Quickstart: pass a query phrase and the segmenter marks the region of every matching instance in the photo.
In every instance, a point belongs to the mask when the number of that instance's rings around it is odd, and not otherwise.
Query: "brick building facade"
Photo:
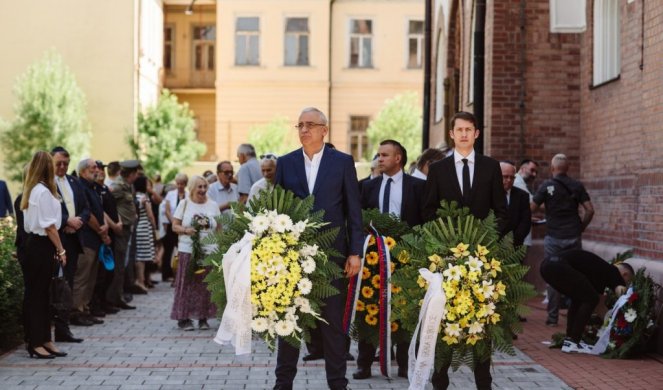
[[[584,246],[606,258],[630,248],[635,251],[632,263],[645,266],[660,283],[663,278],[663,66],[663,2],[646,2],[642,0],[589,0],[575,2],[584,5],[586,26],[575,32],[551,32],[551,8],[564,2],[557,0],[449,0],[434,2],[431,119],[431,145],[441,144],[448,127],[448,117],[460,109],[477,113],[476,81],[483,82],[483,152],[497,159],[519,160],[528,157],[541,163],[536,186],[550,175],[549,162],[556,153],[565,153],[571,160],[570,176],[580,179],[587,187],[596,211],[593,221],[583,236]],[[485,41],[483,75],[475,73],[482,54],[475,47],[482,37]],[[530,257],[540,255],[540,247],[530,250]],[[542,237],[545,231],[536,229],[535,236]],[[485,6],[485,23],[481,23],[483,6]]]

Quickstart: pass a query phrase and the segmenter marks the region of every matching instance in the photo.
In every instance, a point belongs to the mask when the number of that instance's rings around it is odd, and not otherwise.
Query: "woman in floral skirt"
[[[177,320],[179,329],[188,330],[194,330],[192,318],[198,318],[198,329],[210,329],[206,319],[216,315],[216,307],[211,302],[210,292],[203,281],[209,270],[199,270],[199,262],[214,249],[214,245],[201,245],[202,240],[214,230],[218,228],[215,218],[220,214],[218,204],[207,197],[208,182],[200,176],[195,176],[190,179],[189,187],[190,197],[179,203],[173,218],[173,230],[178,236],[178,251],[179,261],[175,283],[175,295],[171,318]]]

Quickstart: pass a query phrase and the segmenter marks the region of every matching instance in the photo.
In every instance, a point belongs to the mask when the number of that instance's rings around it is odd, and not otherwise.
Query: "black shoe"
[[[324,357],[322,354],[318,353],[308,353],[310,354],[306,354],[302,359],[304,361],[313,361],[323,359]]]
[[[352,374],[353,379],[360,380],[369,378],[372,376],[370,368],[366,368],[360,367]]]
[[[399,368],[398,371],[398,377],[406,378],[406,379],[408,378],[408,374],[407,370]]]
[[[51,354],[56,357],[64,357],[68,355],[66,352],[59,351],[55,351],[50,349],[44,345],[43,348]]]
[[[520,316],[518,317],[520,322],[527,322],[527,318],[523,317],[524,316]]]
[[[89,316],[86,318],[94,324],[103,324],[104,322],[104,321],[100,319],[93,316]]]
[[[546,320],[545,324],[548,326],[552,327],[556,327],[558,324],[558,322],[553,320],[547,319],[549,320]]]
[[[346,361],[354,361],[355,359],[353,355],[351,353],[347,352],[346,355]]]
[[[136,309],[136,307],[128,304],[125,302],[121,302],[117,307],[124,310],[132,310]]]
[[[75,316],[77,317],[73,317],[69,320],[71,325],[82,326],[92,326],[94,323],[87,318],[82,316]]]
[[[133,295],[129,293],[124,293],[123,296],[123,300],[128,303],[132,301],[133,299]]]
[[[288,386],[282,385],[275,385],[273,388],[273,390],[291,390],[293,389],[292,385]]]
[[[27,347],[27,350],[31,358],[42,359],[54,359],[56,355],[50,354],[51,353],[45,355],[38,352],[31,347]]]
[[[104,317],[106,316],[106,312],[100,308],[92,308],[94,309],[90,309],[90,314],[95,317]]]
[[[74,337],[71,333],[63,335],[57,334],[56,332],[55,337],[55,341],[58,342],[64,342],[79,343],[83,342],[83,339]]]

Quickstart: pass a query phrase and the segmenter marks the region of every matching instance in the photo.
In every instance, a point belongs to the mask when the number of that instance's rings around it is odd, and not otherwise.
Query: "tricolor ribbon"
[[[363,254],[359,271],[357,275],[350,279],[344,314],[343,326],[344,332],[348,333],[351,325],[354,321],[356,312],[356,303],[360,294],[362,277],[366,254],[371,237],[375,237],[375,244],[377,248],[378,260],[380,279],[380,285],[378,293],[379,305],[379,319],[378,323],[379,333],[379,345],[380,349],[379,356],[381,374],[390,378],[391,362],[391,286],[390,279],[391,275],[390,264],[390,252],[383,237],[370,223],[369,228],[370,234],[366,237],[364,245]]]
[[[434,273],[422,267],[419,271],[421,275],[428,283],[428,288],[423,301],[418,320],[409,348],[408,377],[410,384],[408,390],[423,390],[428,382],[432,371],[434,367],[435,352],[440,325],[445,315],[446,296],[442,288],[443,278],[442,274],[438,273]],[[417,343],[419,346],[417,350]]]
[[[629,287],[626,293],[617,299],[617,300],[611,311],[611,318],[607,326],[605,326],[598,331],[599,338],[591,350],[591,354],[597,355],[601,354],[605,352],[609,344],[610,340],[610,331],[613,325],[617,315],[621,308],[626,304],[633,293],[633,287]]]

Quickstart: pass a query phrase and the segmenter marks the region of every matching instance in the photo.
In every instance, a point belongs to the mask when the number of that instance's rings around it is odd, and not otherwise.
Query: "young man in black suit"
[[[362,209],[378,208],[382,213],[394,214],[411,227],[422,223],[421,212],[421,201],[425,185],[425,181],[414,177],[404,172],[407,161],[407,153],[405,149],[399,142],[392,140],[381,141],[378,151],[378,168],[383,174],[365,182],[362,188],[361,199]],[[371,367],[376,350],[373,345],[360,341],[358,345],[359,351],[357,361],[358,369],[353,374],[353,379],[365,379],[371,377]],[[397,343],[398,376],[407,377],[408,351],[409,343]]]
[[[499,163],[494,159],[478,154],[474,151],[474,144],[479,135],[477,127],[477,121],[473,114],[466,112],[458,112],[451,120],[450,136],[454,142],[454,151],[452,155],[430,165],[424,193],[424,199],[423,220],[428,221],[435,219],[441,200],[456,201],[460,205],[468,208],[476,218],[485,219],[492,209],[498,219],[500,232],[504,232],[507,219],[505,194],[502,183],[502,175]],[[477,389],[490,389],[492,384],[492,378],[490,374],[490,359],[482,362],[475,362],[474,375]],[[433,387],[437,390],[446,389],[449,384],[448,372],[449,364],[433,374],[432,381]]]
[[[531,212],[529,202],[529,194],[526,192],[514,186],[516,169],[512,162],[502,161],[500,165],[502,173],[504,191],[506,192],[506,197],[508,220],[506,227],[505,234],[509,232],[513,232],[513,240],[514,246],[522,246],[525,238],[529,234],[531,227]]]

